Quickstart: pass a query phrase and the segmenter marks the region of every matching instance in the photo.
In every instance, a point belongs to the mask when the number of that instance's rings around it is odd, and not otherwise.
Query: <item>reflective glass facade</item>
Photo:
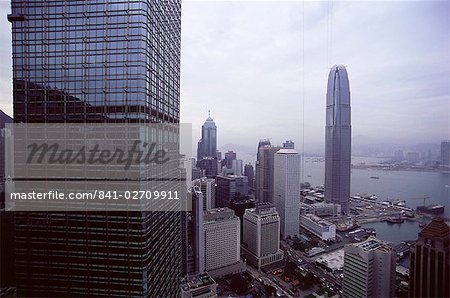
[[[12,24],[13,48],[14,120],[18,122],[79,122],[83,123],[102,122],[137,123],[156,122],[179,123],[179,105],[181,1],[173,0],[66,0],[12,0],[12,11],[8,18]],[[120,297],[129,296],[152,297],[179,297],[179,281],[181,277],[182,215],[178,212],[161,212],[57,213],[19,212],[15,214],[16,266],[18,296],[97,296]]]
[[[350,187],[351,147],[351,124],[350,101],[350,91],[347,71],[343,65],[335,65],[330,71],[328,79],[326,106],[326,128],[325,135],[326,139],[325,164],[325,201],[340,204],[342,212],[348,214],[349,209]]]
[[[12,13],[9,18],[13,26],[14,104],[14,113],[17,121],[32,122],[58,122],[63,119],[70,122],[87,121],[96,121],[102,118],[134,121],[163,122],[178,122],[179,116],[180,27],[180,1],[160,1],[110,0],[96,1],[80,0],[74,1],[12,0]]]

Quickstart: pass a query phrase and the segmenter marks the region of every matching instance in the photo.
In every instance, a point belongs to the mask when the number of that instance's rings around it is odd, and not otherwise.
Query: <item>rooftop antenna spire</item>
[[[210,117],[210,110],[208,108],[208,117]]]

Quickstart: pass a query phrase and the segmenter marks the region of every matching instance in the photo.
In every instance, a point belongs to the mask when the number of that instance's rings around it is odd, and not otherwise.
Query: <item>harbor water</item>
[[[414,209],[424,203],[423,197],[430,197],[424,201],[426,205],[433,204],[442,204],[445,208],[444,216],[449,218],[450,210],[450,174],[448,173],[417,171],[397,171],[377,169],[352,169],[351,178],[351,196],[360,193],[373,193],[378,197],[378,201],[389,200],[405,200],[407,206]],[[308,182],[313,186],[324,184],[324,163],[323,159],[313,158],[305,158],[304,164],[303,181]],[[352,164],[366,163],[367,165],[378,163],[382,159],[374,158],[352,157]],[[370,177],[378,177],[378,179],[374,179]]]

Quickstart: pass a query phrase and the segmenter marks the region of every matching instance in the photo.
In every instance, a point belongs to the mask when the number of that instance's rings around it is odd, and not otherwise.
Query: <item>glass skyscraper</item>
[[[326,120],[325,143],[326,147],[325,152],[325,201],[333,203],[340,204],[342,212],[348,214],[349,208],[350,186],[351,148],[351,123],[350,100],[350,92],[348,76],[345,66],[340,65],[334,65],[329,72],[326,100]]]
[[[197,158],[199,162],[205,157],[210,157],[217,158],[217,128],[215,123],[209,114],[205,122],[202,126],[202,136],[198,143]]]
[[[12,25],[14,122],[35,123],[179,123],[181,0],[78,0],[74,1],[42,0],[12,0],[12,12],[7,16]],[[17,296],[108,296],[179,297],[179,281],[181,277],[182,230],[183,226],[181,212],[75,212],[71,213],[19,212],[15,213]]]

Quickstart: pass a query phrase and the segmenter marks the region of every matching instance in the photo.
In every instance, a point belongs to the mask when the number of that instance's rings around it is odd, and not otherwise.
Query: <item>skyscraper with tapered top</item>
[[[341,65],[336,65],[331,68],[329,75],[326,98],[326,103],[325,158],[325,201],[333,203],[340,204],[342,212],[348,214],[349,208],[350,186],[351,148],[351,123],[350,100],[350,91],[348,75],[345,67]]]
[[[208,111],[208,117],[202,127],[201,138],[198,143],[197,157],[199,163],[204,157],[208,157],[217,158],[217,128],[215,123],[210,115],[210,111]]]
[[[14,117],[16,122],[31,123],[179,123],[180,101],[181,0],[132,0],[60,1],[32,0],[12,0],[8,19],[12,24],[13,82]],[[17,296],[32,297],[64,296],[69,297],[132,297],[180,297],[182,219],[181,212],[121,211],[92,213],[86,212],[21,212],[15,214]]]

